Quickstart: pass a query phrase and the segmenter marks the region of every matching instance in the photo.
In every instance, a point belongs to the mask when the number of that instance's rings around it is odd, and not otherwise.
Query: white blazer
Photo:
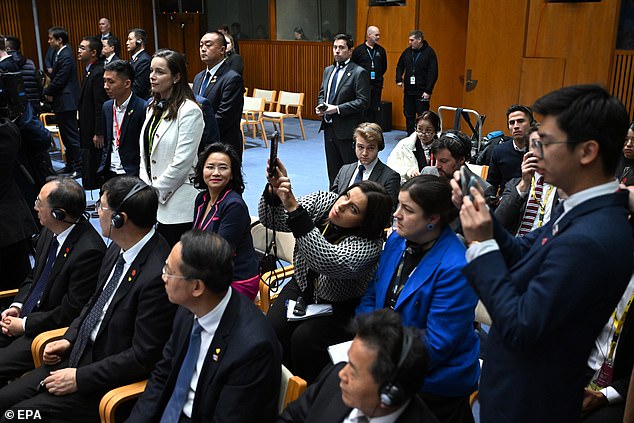
[[[401,175],[401,184],[405,183],[407,180],[411,179],[411,175],[413,171],[419,171],[418,167],[418,163],[415,157],[414,152],[416,148],[415,143],[416,143],[417,135],[415,131],[412,134],[398,142],[391,152],[387,161],[387,165]]]
[[[148,107],[140,139],[140,178],[158,190],[159,202],[157,219],[160,224],[176,224],[192,222],[195,198],[198,193],[190,181],[190,176],[193,176],[197,157],[198,149],[204,127],[204,123],[202,109],[193,101],[187,100],[181,104],[176,118],[171,120],[161,120],[155,134],[150,159],[151,181],[148,173],[144,139],[145,131],[152,114],[152,109]]]

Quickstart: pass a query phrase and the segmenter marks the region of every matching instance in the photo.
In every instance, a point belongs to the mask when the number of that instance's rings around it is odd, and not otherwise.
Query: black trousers
[[[60,134],[66,150],[67,165],[71,167],[74,170],[80,171],[82,166],[80,146],[80,141],[77,118],[76,117],[77,111],[66,111],[64,112],[55,112],[56,119]]]
[[[377,115],[381,108],[381,104],[382,88],[371,86],[370,91],[370,100],[368,109],[366,109],[365,113],[365,117],[364,121],[369,122],[378,123],[377,119]]]
[[[332,124],[324,124],[324,132],[325,150],[329,182],[329,186],[332,186],[337,174],[342,166],[346,164],[357,162],[357,158],[355,152],[352,139],[337,139]]]
[[[301,292],[297,284],[293,278],[282,290],[280,294],[267,313],[267,319],[272,325],[283,348],[283,364],[295,374],[305,379],[309,383],[314,382],[323,368],[331,363],[327,350],[328,346],[350,340],[354,337],[354,333],[349,330],[349,323],[353,316],[358,300],[350,302],[333,304],[333,315],[318,317],[300,321],[289,322],[286,317],[286,302],[290,299],[295,301]],[[309,304],[313,298],[304,298]]]
[[[188,231],[188,230],[192,229],[193,222],[184,223],[180,224],[165,224],[158,222],[156,229],[167,241],[171,248],[180,240],[181,235]]]
[[[0,387],[6,381],[13,379],[22,375],[26,372],[34,368],[31,352],[31,346],[34,336],[24,335],[15,337],[11,337],[1,334],[0,337]]]
[[[416,120],[417,116],[419,116],[425,111],[430,109],[430,100],[422,100],[421,95],[415,94],[409,94],[405,93],[404,96],[403,110],[406,121],[406,130],[408,135],[414,132],[415,128]]]

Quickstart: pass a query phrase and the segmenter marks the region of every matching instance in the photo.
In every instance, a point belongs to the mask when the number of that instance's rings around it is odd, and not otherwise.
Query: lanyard
[[[372,53],[370,53],[370,49],[366,46],[366,50],[371,60],[371,68],[374,69],[375,67],[374,62],[374,58],[376,54],[376,50],[374,49],[372,49]]]
[[[610,345],[608,355],[608,363],[612,363],[614,354],[618,340],[631,304],[634,299],[634,292],[628,302],[620,318],[617,318],[616,314],[617,310],[615,309],[612,315],[614,322],[614,333]]]
[[[551,194],[554,189],[553,185],[550,186],[547,192],[543,204],[536,196],[535,187],[535,176],[531,180],[531,195],[539,206],[538,227],[542,227],[544,219],[546,205]]]
[[[152,119],[150,123],[150,129],[148,134],[149,140],[148,146],[149,146],[147,154],[151,154],[153,145],[153,139],[156,133],[162,119],[162,115],[158,117],[158,120],[156,115],[153,115]]]
[[[415,66],[421,54],[421,52],[419,51],[414,59],[414,52],[412,49],[412,55],[413,65]]]
[[[116,110],[115,102],[113,100],[113,107],[112,105],[113,115],[113,120],[115,124],[115,144],[118,150],[120,144],[121,127],[119,124],[117,115]],[[125,119],[125,112],[122,120]]]

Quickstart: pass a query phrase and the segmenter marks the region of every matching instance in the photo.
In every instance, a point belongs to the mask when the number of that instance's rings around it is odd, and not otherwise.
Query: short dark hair
[[[353,188],[358,187],[365,195],[367,199],[367,206],[358,233],[360,236],[370,240],[379,239],[383,234],[385,229],[389,224],[392,211],[392,200],[384,186],[373,181],[365,180],[348,187],[340,196],[346,195]]]
[[[122,206],[123,200],[132,189],[138,184],[145,184],[142,180],[136,176],[124,175],[120,175],[108,180],[102,187],[101,192],[105,194],[108,204],[110,208],[119,212],[124,212],[132,223],[141,228],[151,228],[156,223],[156,219],[158,207],[158,195],[155,189],[149,185],[126,200]]]
[[[352,49],[354,45],[353,40],[353,39],[350,35],[342,33],[340,33],[335,35],[333,39],[333,43],[338,40],[345,40],[347,45],[348,49]]]
[[[71,219],[79,219],[86,207],[86,200],[84,191],[81,185],[73,178],[61,176],[55,176],[47,178],[46,182],[55,182],[55,188],[49,194],[48,199],[48,203],[51,208],[59,208],[64,210]]]
[[[578,143],[594,139],[600,146],[599,153],[602,161],[604,175],[614,175],[619,160],[622,155],[623,141],[626,135],[629,124],[629,117],[626,109],[620,101],[601,86],[588,84],[564,87],[540,97],[534,104],[533,109],[542,115],[554,117],[559,128],[566,133],[569,143],[568,148],[572,151]]]
[[[106,65],[104,68],[104,71],[112,71],[117,73],[121,77],[125,80],[128,79],[132,82],[134,82],[134,71],[129,61],[123,60],[114,60]]]
[[[417,39],[424,39],[424,35],[422,31],[418,30],[414,30],[409,33],[409,36],[413,36]]]
[[[5,37],[5,45],[7,50],[9,50],[20,51],[21,47],[21,43],[19,39],[14,36],[10,35]]]
[[[102,56],[102,51],[103,45],[100,38],[93,36],[86,36],[81,39],[84,41],[88,41],[88,45],[90,50],[92,51],[93,50],[97,52],[96,57],[99,58]]]
[[[464,159],[465,163],[471,158],[471,139],[462,132],[454,130],[449,130],[447,131],[443,131],[438,139],[433,142],[431,146],[431,151],[435,156],[440,149],[448,149],[454,159],[459,160]]]
[[[215,43],[222,47],[227,47],[227,42],[224,34],[217,30],[215,31],[209,31],[204,34],[204,35],[211,34],[215,34],[217,37],[217,41],[216,39]]]
[[[634,132],[634,122],[633,120],[628,129],[633,130]]]
[[[417,125],[420,121],[425,120],[429,122],[434,128],[435,132],[434,137],[437,137],[437,132],[441,130],[441,125],[439,115],[432,111],[426,111],[421,114],[421,116],[420,114],[416,120]]]
[[[61,39],[64,45],[68,44],[69,40],[68,32],[65,28],[57,26],[56,26],[49,28],[48,33],[53,36],[53,38],[57,39]]]
[[[521,112],[525,114],[529,119],[529,123],[532,124],[535,122],[532,109],[530,107],[523,105],[517,104],[513,104],[507,109],[506,113],[507,123],[510,114],[516,112]]]
[[[417,394],[423,383],[427,372],[429,359],[427,349],[424,342],[422,333],[419,329],[412,327],[404,327],[400,314],[390,309],[384,308],[365,314],[356,315],[354,322],[356,329],[356,336],[368,346],[377,352],[377,357],[370,370],[375,382],[380,385],[392,382],[399,385],[409,397]],[[413,341],[408,353],[405,357],[398,372],[395,371],[402,353],[404,336],[407,331],[411,337]]]
[[[430,174],[428,175],[419,175],[409,180],[402,186],[401,191],[405,191],[409,193],[410,197],[423,211],[426,216],[437,214],[440,215],[440,220],[442,225],[446,225],[457,217],[458,211],[451,201],[452,191],[449,181],[445,178]]]
[[[212,143],[201,152],[198,157],[198,161],[195,168],[195,175],[193,181],[194,187],[201,190],[207,190],[208,187],[203,178],[203,172],[206,161],[211,154],[216,153],[221,153],[226,155],[229,157],[231,164],[232,179],[229,181],[228,186],[239,194],[243,194],[245,187],[242,172],[242,163],[238,154],[233,146],[222,143]]]
[[[228,242],[218,234],[195,229],[184,233],[180,239],[182,247],[181,251],[182,257],[180,270],[185,277],[189,279],[200,279],[211,292],[217,294],[225,292],[228,290],[233,278],[233,252]]]
[[[108,46],[113,47],[116,55],[120,55],[121,46],[121,42],[120,41],[117,37],[113,36],[108,36],[110,37],[105,38],[105,40],[108,45]]]
[[[133,29],[129,29],[128,34],[130,33],[134,33],[135,39],[140,40],[142,45],[145,46],[147,41],[147,34],[145,30],[141,28],[131,28]]]

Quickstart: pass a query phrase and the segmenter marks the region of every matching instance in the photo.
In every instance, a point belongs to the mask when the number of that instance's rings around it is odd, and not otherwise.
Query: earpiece
[[[52,217],[57,220],[62,221],[64,221],[66,217],[66,213],[63,209],[59,208],[52,208],[51,213]]]
[[[399,372],[409,353],[413,344],[414,338],[410,328],[404,327],[403,330],[403,339],[400,356],[395,368],[388,382],[385,383],[380,386],[379,391],[380,400],[381,404],[387,407],[392,407],[402,404],[407,399],[407,395],[405,391],[398,382]]]
[[[117,209],[113,213],[111,220],[111,226],[115,228],[121,228],[125,223],[125,219],[121,211],[121,210],[125,203],[129,199],[142,190],[148,187],[148,185],[144,183],[140,182],[135,185],[126,195]]]
[[[142,43],[143,42],[139,39],[136,39],[136,43],[137,45],[141,45]]]

